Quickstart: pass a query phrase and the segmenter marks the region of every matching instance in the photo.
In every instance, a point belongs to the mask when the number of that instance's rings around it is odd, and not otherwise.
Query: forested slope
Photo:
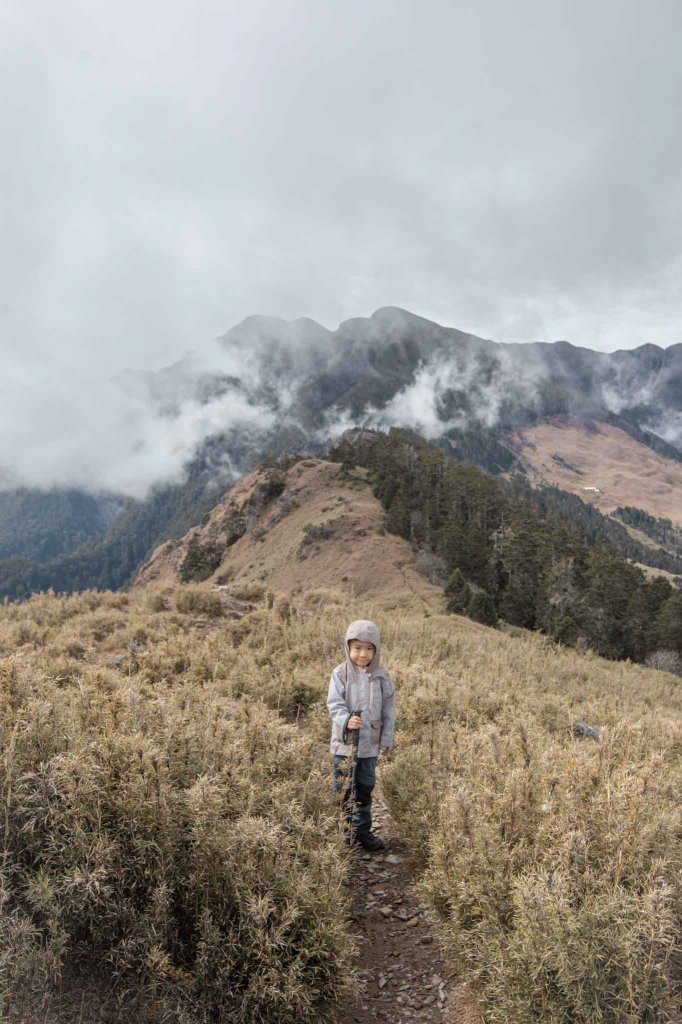
[[[330,455],[350,468],[354,463],[368,468],[376,495],[386,511],[386,528],[440,559],[451,610],[470,614],[492,625],[498,616],[511,624],[543,632],[562,643],[588,647],[607,657],[641,660],[658,648],[682,652],[682,593],[661,576],[649,582],[641,570],[618,556],[610,545],[599,541],[590,546],[581,534],[584,521],[556,517],[551,508],[538,511],[538,502],[521,488],[515,493],[475,467],[451,463],[441,452],[397,433],[388,436],[366,432],[345,435]]]

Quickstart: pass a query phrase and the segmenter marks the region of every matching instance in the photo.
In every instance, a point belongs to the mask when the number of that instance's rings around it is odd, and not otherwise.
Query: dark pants
[[[377,757],[357,758],[355,777],[355,799],[353,808],[353,794],[349,792],[346,805],[349,824],[356,834],[366,833],[370,831],[372,823],[371,809],[372,805],[372,794],[376,781],[376,769]],[[335,755],[333,759],[333,787],[335,793],[345,795],[349,788],[351,780],[346,776],[349,769],[347,756],[342,755]]]

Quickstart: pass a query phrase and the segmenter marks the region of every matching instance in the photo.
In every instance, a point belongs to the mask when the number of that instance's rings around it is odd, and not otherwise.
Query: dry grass
[[[622,1022],[679,1020],[682,970],[679,944],[682,912],[680,784],[682,780],[682,720],[679,682],[675,677],[552,647],[540,637],[511,638],[462,628],[456,640],[448,637],[442,621],[432,620],[418,635],[407,664],[399,665],[402,753],[384,772],[384,790],[415,848],[427,851],[423,885],[439,915],[443,934],[454,963],[485,994],[487,1022]],[[603,735],[600,743],[573,739],[572,724],[578,717],[599,726]]]
[[[522,461],[546,481],[579,496],[607,515],[620,506],[630,506],[644,509],[657,517],[668,518],[678,525],[682,524],[679,495],[682,484],[682,465],[651,450],[617,427],[604,423],[594,423],[594,429],[589,429],[579,420],[565,416],[520,430],[510,439]],[[594,495],[582,490],[587,486],[598,486],[601,493]],[[566,461],[563,465],[552,458],[556,453]],[[567,462],[578,474],[566,468]]]
[[[4,1016],[7,1020],[78,1020],[82,977],[106,996],[101,1019],[176,1021],[318,1021],[326,1018],[344,985],[350,947],[345,921],[344,875],[337,818],[319,762],[318,742],[268,708],[262,696],[275,708],[283,685],[274,681],[259,694],[257,680],[267,673],[259,661],[267,647],[267,612],[208,636],[196,637],[191,620],[172,613],[148,613],[142,597],[119,622],[120,603],[114,595],[36,599],[25,605],[4,607],[0,618],[0,796],[2,827],[0,958]],[[115,669],[105,665],[113,635],[121,636]],[[282,706],[292,710],[297,687],[287,687]],[[67,652],[80,642],[78,660]]]
[[[146,1010],[129,1019],[244,1021],[322,1020],[343,986],[349,943],[343,916],[344,857],[319,764],[319,746],[330,730],[323,702],[330,669],[341,657],[341,639],[349,620],[369,616],[381,624],[386,658],[399,690],[398,756],[382,768],[383,788],[406,837],[424,856],[424,882],[453,962],[481,996],[489,1024],[536,1022],[677,1022],[680,1008],[682,701],[678,677],[553,646],[537,634],[493,632],[463,619],[387,604],[372,606],[323,589],[292,597],[248,590],[254,608],[241,618],[200,618],[179,599],[184,587],[150,600],[143,590],[130,596],[87,594],[67,599],[42,597],[0,610],[0,704],[4,903],[0,940],[0,966],[16,998],[52,1000],[87,966],[114,979],[110,1005],[126,990]],[[571,726],[579,717],[601,728],[601,743],[575,740]]]
[[[248,531],[226,550],[221,563],[204,587],[220,584],[241,590],[264,585],[263,581],[282,592],[304,592],[317,587],[355,595],[402,592],[429,601],[440,600],[440,591],[417,569],[414,552],[406,541],[384,531],[385,513],[367,483],[367,470],[357,469],[350,481],[344,477],[338,464],[308,458],[295,464],[285,475],[286,491],[251,519]],[[177,585],[179,569],[192,536],[206,544],[222,537],[220,524],[232,502],[241,509],[268,471],[260,469],[239,481],[210,513],[205,524],[192,529],[178,542],[160,545],[138,575],[137,585]]]

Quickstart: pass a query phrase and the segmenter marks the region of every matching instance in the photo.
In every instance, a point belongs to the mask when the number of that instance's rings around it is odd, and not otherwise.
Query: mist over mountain
[[[202,409],[207,429],[222,422],[227,431],[249,419],[253,446],[289,445],[295,440],[320,443],[355,425],[410,427],[428,438],[477,426],[503,431],[561,413],[603,419],[615,416],[678,447],[682,440],[682,344],[663,349],[648,344],[634,350],[604,353],[561,343],[502,344],[439,325],[395,307],[378,309],[371,317],[347,320],[333,332],[307,318],[291,322],[260,316],[249,317],[215,342],[158,373],[126,374],[124,384],[130,394],[137,393],[158,415],[172,420],[185,415],[188,408]],[[230,460],[231,468],[238,473],[244,467]],[[243,426],[239,429],[241,450],[245,445]]]
[[[508,470],[514,458],[498,441],[511,431],[558,415],[611,421],[668,457],[682,459],[682,345],[602,353],[564,343],[504,344],[445,327],[401,309],[386,306],[369,317],[346,320],[334,332],[307,318],[289,322],[265,316],[250,316],[221,337],[157,372],[126,371],[100,391],[75,379],[71,404],[65,391],[55,429],[41,421],[21,424],[21,445],[10,444],[8,430],[0,454],[0,485],[8,496],[23,488],[23,502],[32,500],[45,511],[44,492],[53,488],[95,496],[89,523],[81,505],[63,501],[53,528],[85,542],[58,547],[45,542],[43,522],[33,539],[27,540],[18,521],[6,533],[0,579],[22,578],[22,592],[59,582],[58,586],[123,585],[147,553],[165,537],[178,536],[201,517],[226,487],[266,455],[321,450],[351,426],[410,429],[428,440],[459,438],[460,456],[495,472]],[[120,515],[103,531],[98,495],[115,494]]]
[[[189,464],[209,439],[220,443],[220,470],[229,482],[265,450],[324,443],[354,424],[409,427],[429,438],[474,426],[505,431],[557,413],[606,418],[613,415],[678,447],[682,442],[682,344],[663,349],[650,345],[607,354],[560,343],[502,344],[443,326],[400,309],[390,307],[377,310],[371,317],[346,320],[334,332],[306,318],[290,322],[254,315],[174,364],[156,372],[130,370],[102,384],[83,372],[58,380],[33,376],[30,395],[19,387],[7,386],[0,412],[0,489],[74,487],[90,493],[112,492],[143,500],[153,486],[182,482]]]

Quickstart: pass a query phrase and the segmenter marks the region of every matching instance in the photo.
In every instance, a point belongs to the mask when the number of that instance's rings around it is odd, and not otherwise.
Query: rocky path
[[[416,866],[400,844],[390,813],[376,790],[373,807],[374,830],[386,840],[389,849],[383,854],[367,854],[359,849],[353,850],[350,877],[352,901],[352,919],[358,938],[356,969],[359,984],[356,997],[349,1001],[337,1019],[337,1024],[365,1024],[383,1020],[392,1024],[439,1022],[445,1024],[482,1024],[483,1018],[477,1001],[466,985],[450,977],[431,929],[426,906],[414,890],[413,884],[417,875]]]

